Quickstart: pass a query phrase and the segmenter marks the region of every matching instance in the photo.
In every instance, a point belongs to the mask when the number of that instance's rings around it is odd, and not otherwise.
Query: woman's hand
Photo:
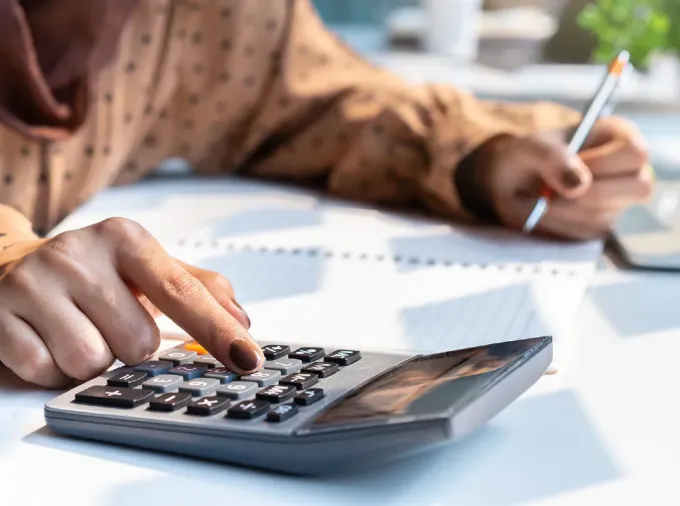
[[[653,179],[647,150],[642,136],[633,124],[616,116],[598,121],[578,156],[568,157],[566,140],[568,132],[533,135],[525,138],[499,137],[481,148],[476,164],[478,187],[502,222],[513,228],[521,228],[534,207],[542,186],[547,185],[557,193],[546,214],[535,229],[537,233],[543,233],[567,239],[584,240],[600,237],[609,231],[622,212],[632,205],[647,202],[653,190]]]
[[[58,388],[66,386],[74,380],[88,380],[103,372],[117,359],[128,365],[139,364],[158,350],[161,335],[154,321],[154,313],[162,312],[174,321],[226,366],[242,374],[258,370],[264,362],[262,351],[249,335],[250,320],[234,299],[234,293],[228,280],[218,274],[189,266],[169,256],[154,238],[137,223],[115,217],[89,227],[64,233],[51,239],[19,244],[4,251],[3,258],[13,255],[0,278],[0,361],[24,380],[46,387]]]

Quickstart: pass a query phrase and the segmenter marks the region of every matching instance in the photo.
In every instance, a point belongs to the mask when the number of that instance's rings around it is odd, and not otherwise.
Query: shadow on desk
[[[591,287],[588,292],[588,296],[598,308],[610,325],[616,329],[618,335],[627,338],[653,333],[676,330],[680,333],[680,313],[677,298],[680,291],[680,275],[675,274],[653,273],[648,272],[643,274],[633,274],[615,282]]]
[[[149,472],[140,472],[140,481],[118,483],[100,495],[109,498],[105,505],[154,503],[162,493],[164,504],[185,504],[183,495],[163,492],[185,490],[191,494],[192,502],[198,504],[224,499],[231,503],[298,503],[313,500],[314,504],[359,504],[420,505],[427,504],[504,505],[530,501],[587,487],[618,478],[619,472],[584,413],[578,400],[568,391],[538,396],[528,397],[516,402],[483,429],[459,444],[395,462],[380,468],[340,476],[317,478],[292,477],[148,452],[62,438],[43,428],[25,437],[23,442],[82,455],[84,466],[96,466],[98,460],[112,461],[144,471],[150,470],[162,475],[149,479]]]

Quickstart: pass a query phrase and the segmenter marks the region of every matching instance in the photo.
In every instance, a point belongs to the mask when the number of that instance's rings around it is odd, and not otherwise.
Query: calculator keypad
[[[289,354],[289,357],[301,360],[304,362],[312,362],[317,360],[323,357],[325,352],[323,348],[304,347],[300,348]]]
[[[243,419],[253,419],[263,415],[268,411],[270,406],[268,402],[256,399],[254,400],[246,400],[233,405],[228,411],[228,416],[232,418]]]
[[[234,382],[223,385],[217,388],[217,394],[223,396],[227,397],[233,400],[237,400],[244,399],[252,395],[257,391],[258,387],[256,383],[241,381],[234,381]]]
[[[282,375],[288,375],[292,373],[296,372],[301,369],[303,365],[302,361],[295,359],[285,358],[272,361],[267,361],[264,367],[267,369],[276,370],[280,371]]]
[[[226,409],[230,402],[229,399],[223,397],[211,396],[196,400],[187,406],[187,414],[192,414],[196,415],[209,416],[220,412]]]
[[[263,352],[267,360],[275,360],[285,356],[290,353],[290,347],[285,345],[270,344],[262,347]]]
[[[234,372],[224,367],[217,367],[207,371],[204,375],[206,377],[218,379],[222,383],[229,383],[237,379],[238,379],[238,375]]]
[[[147,373],[143,372],[137,372],[133,371],[131,372],[125,372],[108,379],[107,384],[110,386],[119,386],[129,388],[133,388],[142,384],[148,377]]]
[[[335,363],[341,366],[346,366],[351,365],[355,363],[360,360],[361,356],[360,352],[355,350],[336,350],[330,354],[325,357],[325,361],[328,362]]]
[[[294,397],[298,390],[293,385],[272,385],[262,390],[256,394],[256,398],[272,403],[282,403]]]
[[[299,390],[303,390],[308,388],[316,384],[319,380],[317,374],[313,373],[295,373],[284,378],[280,380],[280,383],[286,385],[291,385],[295,387]]]
[[[177,349],[170,349],[163,352],[158,356],[159,360],[171,362],[175,365],[179,365],[190,362],[198,354],[194,351]]]
[[[277,382],[281,377],[281,372],[276,370],[261,369],[262,370],[246,376],[241,377],[243,381],[248,381],[256,383],[260,386],[268,386],[272,384]]]
[[[220,381],[214,378],[210,378],[202,377],[204,378],[199,378],[182,383],[179,387],[179,391],[186,392],[196,397],[209,395],[214,393],[220,385]]]
[[[183,377],[179,376],[167,374],[163,374],[149,379],[142,384],[143,389],[149,389],[157,393],[163,393],[172,391],[178,388],[183,383]]]
[[[202,376],[208,369],[207,367],[202,365],[196,364],[185,364],[174,367],[169,370],[169,374],[180,375],[186,380],[191,380],[198,377]]]
[[[172,368],[174,364],[168,361],[149,361],[139,365],[134,368],[135,371],[146,372],[150,376],[155,376],[166,373]]]
[[[169,393],[163,394],[150,401],[149,407],[152,411],[171,412],[185,407],[191,402],[192,398],[191,394],[184,392],[177,392],[173,393]]]
[[[339,367],[336,363],[328,362],[315,362],[311,364],[306,366],[301,370],[304,372],[317,374],[321,378],[325,378],[331,376],[339,371]]]
[[[178,416],[210,417],[215,416],[233,419],[235,423],[258,420],[272,424],[281,424],[301,413],[312,413],[309,407],[317,403],[325,397],[324,380],[342,372],[344,368],[361,359],[360,352],[353,350],[336,350],[329,354],[321,347],[303,347],[292,350],[287,345],[271,344],[262,347],[267,360],[263,369],[252,374],[242,376],[230,370],[200,347],[186,345],[182,348],[174,348],[160,353],[157,360],[151,360],[134,367],[123,367],[105,376],[106,386],[91,387],[77,394],[76,402],[116,408],[140,408],[146,411]]]
[[[105,386],[92,386],[76,394],[75,398],[76,402],[80,402],[105,406],[132,408],[148,402],[153,396],[153,392],[147,390]]]
[[[192,360],[192,363],[205,366],[209,368],[219,368],[224,367],[222,363],[220,363],[217,359],[210,355],[204,355]]]
[[[283,422],[289,419],[299,412],[298,406],[294,404],[284,404],[274,407],[267,415],[267,421],[272,422]]]
[[[299,393],[295,396],[294,401],[297,404],[301,406],[308,406],[314,404],[326,396],[323,390],[319,388],[312,388]]]

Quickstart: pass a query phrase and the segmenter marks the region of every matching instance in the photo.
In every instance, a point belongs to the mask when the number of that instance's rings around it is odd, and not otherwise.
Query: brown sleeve
[[[515,105],[483,102],[464,92],[445,85],[411,85],[392,74],[371,65],[343,45],[322,23],[308,0],[290,0],[287,25],[280,47],[280,62],[274,71],[274,77],[266,92],[249,144],[254,147],[253,154],[244,165],[243,172],[269,178],[320,181],[330,193],[343,198],[385,205],[417,205],[437,214],[455,218],[473,218],[464,206],[455,182],[455,172],[460,163],[486,141],[500,134],[522,135],[536,129],[554,129],[574,124],[580,116],[575,112],[550,103]]]

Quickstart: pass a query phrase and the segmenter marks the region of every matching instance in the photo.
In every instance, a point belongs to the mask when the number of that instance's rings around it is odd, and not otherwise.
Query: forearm
[[[322,181],[327,191],[340,197],[380,204],[417,206],[447,217],[474,219],[476,213],[470,209],[471,196],[460,192],[474,192],[474,186],[457,177],[458,167],[474,167],[480,147],[501,136],[521,136],[540,130],[555,130],[576,121],[576,112],[550,104],[500,104],[479,100],[470,94],[446,85],[414,85],[371,65],[340,44],[313,12],[307,0],[298,0],[295,5],[285,39],[282,43],[282,70],[276,73],[257,120],[247,144],[258,147],[244,165],[252,175],[298,180]]]

